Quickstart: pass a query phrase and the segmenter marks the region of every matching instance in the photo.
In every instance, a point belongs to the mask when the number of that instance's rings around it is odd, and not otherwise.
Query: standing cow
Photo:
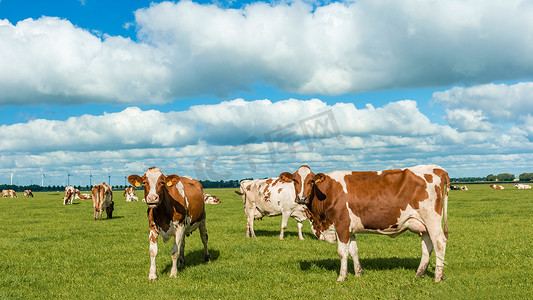
[[[111,187],[104,182],[104,183],[93,186],[92,191],[92,196],[94,211],[94,220],[101,220],[103,211],[105,209],[108,219],[111,219],[114,208],[113,196]]]
[[[157,240],[160,234],[164,242],[168,242],[171,237],[175,236],[175,241],[171,251],[172,255],[172,264],[170,277],[177,277],[177,261],[179,256],[180,263],[185,263],[184,251],[185,243],[185,235],[188,235],[198,228],[204,248],[204,261],[209,262],[210,258],[207,246],[208,237],[206,227],[206,217],[202,186],[199,181],[176,175],[165,176],[157,167],[150,167],[142,177],[137,175],[130,175],[127,180],[135,187],[144,186],[144,194],[148,208],[147,212],[149,224],[149,232],[151,264],[149,274],[149,280],[157,280],[156,257],[158,251]]]
[[[353,256],[355,276],[359,276],[363,273],[358,257],[358,250],[355,238],[355,233],[376,233],[394,237],[407,230],[420,234],[422,241],[422,258],[416,274],[417,277],[424,277],[432,250],[435,249],[436,257],[435,282],[441,281],[442,277],[447,237],[447,202],[450,178],[445,170],[435,165],[423,165],[409,168],[372,172],[353,172],[337,171],[326,174],[320,173],[314,174],[308,166],[302,166],[293,174],[286,172],[279,175],[282,180],[294,183],[296,194],[296,202],[306,205],[309,213],[315,235],[326,239],[331,242],[338,239],[338,251],[341,261],[341,266],[338,281],[346,280],[348,255]],[[444,217],[444,232],[440,223]],[[334,237],[329,233],[334,232]]]
[[[63,199],[63,205],[72,204],[74,199],[75,199],[76,193],[79,193],[79,191],[72,186],[67,186],[65,189],[65,195]]]
[[[284,230],[286,229],[289,217],[293,217],[297,222],[299,239],[303,241],[302,228],[302,221],[307,219],[305,212],[305,206],[294,202],[295,192],[293,183],[284,182],[279,178],[272,178],[257,180],[243,180],[240,184],[240,191],[234,191],[243,197],[244,209],[247,219],[246,237],[256,238],[253,227],[254,219],[260,219],[266,216],[275,216],[282,215],[281,231],[279,236],[280,240],[284,238]]]

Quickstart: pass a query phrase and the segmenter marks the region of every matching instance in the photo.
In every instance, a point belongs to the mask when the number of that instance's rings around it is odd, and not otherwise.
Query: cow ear
[[[322,173],[319,173],[315,175],[314,179],[315,183],[319,183],[324,181],[326,179],[326,175]]]
[[[282,181],[287,182],[291,182],[293,181],[292,177],[294,176],[290,173],[288,172],[284,172],[279,175],[279,176]]]
[[[130,184],[135,187],[140,187],[142,183],[142,178],[140,176],[136,175],[129,175],[127,179]]]
[[[174,174],[175,175],[170,175],[166,176],[165,180],[165,184],[169,187],[170,187],[177,184],[180,178],[179,176]]]

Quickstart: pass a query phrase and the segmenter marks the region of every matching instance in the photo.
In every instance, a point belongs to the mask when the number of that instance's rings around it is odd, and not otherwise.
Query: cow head
[[[107,218],[110,219],[112,218],[112,214],[114,210],[114,203],[112,200],[111,202],[106,208],[106,210]]]
[[[128,182],[135,187],[140,187],[142,184],[144,188],[144,194],[146,202],[149,208],[153,208],[157,207],[160,203],[160,199],[159,195],[162,194],[163,190],[161,190],[165,188],[165,182],[166,176],[162,173],[160,169],[156,167],[150,167],[145,173],[142,177],[137,175],[132,175],[128,176]]]
[[[293,182],[295,187],[296,199],[295,201],[299,204],[309,204],[312,199],[315,195],[316,182],[317,183],[324,180],[325,176],[323,173],[315,174],[311,171],[309,167],[303,164],[296,172],[292,174],[288,172],[281,173],[279,177],[282,181],[287,182]]]

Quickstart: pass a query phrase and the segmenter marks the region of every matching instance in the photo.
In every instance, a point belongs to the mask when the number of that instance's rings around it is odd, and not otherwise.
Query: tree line
[[[491,174],[490,174],[485,177],[471,177],[453,178],[449,179],[453,182],[479,182],[486,181],[490,182],[499,181],[513,181],[516,179],[515,175],[508,173],[502,173],[497,175]],[[533,181],[533,173],[523,173],[519,175],[519,181],[524,182],[528,182]]]

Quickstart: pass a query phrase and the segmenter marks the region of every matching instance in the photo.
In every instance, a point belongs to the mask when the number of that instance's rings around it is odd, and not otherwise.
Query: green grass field
[[[173,299],[182,298],[243,298],[374,299],[472,299],[531,298],[533,294],[533,217],[533,190],[515,190],[509,183],[504,190],[492,190],[486,185],[469,185],[470,191],[450,191],[448,214],[450,233],[446,254],[445,281],[433,283],[434,253],[425,279],[414,279],[421,253],[420,238],[409,232],[394,239],[377,235],[358,235],[359,254],[364,273],[359,279],[353,276],[353,264],[349,261],[350,275],[345,282],[336,283],[340,265],[335,244],[319,241],[313,236],[308,221],[304,226],[304,241],[298,241],[296,223],[291,218],[285,240],[278,240],[281,217],[266,218],[255,223],[256,240],[244,238],[246,221],[241,198],[230,189],[211,189],[204,191],[220,197],[222,204],[206,206],[211,263],[204,265],[201,240],[198,231],[186,238],[186,265],[180,265],[178,278],[169,278],[171,262],[170,252],[172,243],[164,244],[160,238],[157,260],[159,281],[148,281],[149,258],[148,228],[145,203],[140,202],[126,203],[121,191],[114,192],[115,218],[101,221],[93,221],[92,200],[75,200],[74,205],[62,206],[62,193],[35,193],[35,198],[0,198],[0,299],[63,298]]]

